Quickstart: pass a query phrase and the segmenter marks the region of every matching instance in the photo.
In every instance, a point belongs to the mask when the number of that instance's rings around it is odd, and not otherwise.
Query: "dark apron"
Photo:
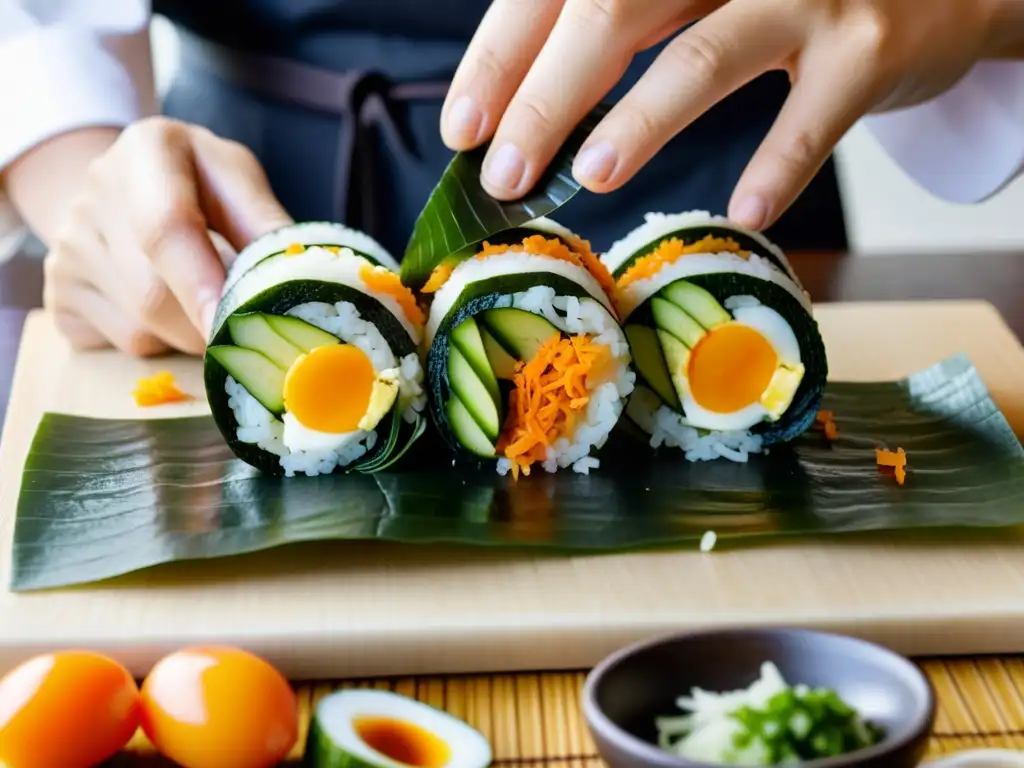
[[[440,111],[447,84],[488,4],[483,0],[221,0],[215,4],[194,0],[154,0],[154,11],[171,19],[182,35],[180,67],[162,108],[166,115],[204,126],[253,150],[264,166],[276,195],[296,220],[339,220],[370,234],[400,258],[417,215],[451,157],[439,134]],[[764,75],[712,109],[670,143],[622,190],[603,196],[582,192],[554,215],[602,250],[640,223],[645,212],[702,209],[724,214],[734,185],[771,124],[789,89],[784,73]],[[846,249],[846,234],[833,163],[829,161],[798,201],[768,233],[785,249]],[[639,54],[608,100],[615,101],[643,74],[662,46]]]

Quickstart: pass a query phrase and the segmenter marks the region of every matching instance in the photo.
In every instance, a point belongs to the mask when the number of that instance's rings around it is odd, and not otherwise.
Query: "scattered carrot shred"
[[[337,255],[340,253],[341,247],[336,245],[329,245],[324,247],[325,249],[335,255]]]
[[[305,252],[305,247],[299,243],[291,243],[285,250],[285,255],[297,255],[301,254]]]
[[[424,324],[426,320],[424,312],[418,304],[415,296],[411,290],[401,282],[400,276],[383,266],[373,266],[368,263],[360,268],[360,277],[369,290],[390,295],[398,302],[409,321],[415,325],[420,326]]]
[[[903,486],[905,479],[907,462],[905,450],[901,447],[894,451],[884,449],[876,448],[876,461],[879,467],[893,467],[897,483]]]
[[[652,277],[664,267],[687,255],[706,253],[732,252],[745,258],[749,256],[748,252],[741,250],[740,245],[730,238],[719,238],[709,235],[700,240],[686,245],[679,238],[670,238],[661,242],[654,251],[640,258],[630,266],[617,282],[619,288],[623,288],[634,282]]]
[[[564,338],[559,333],[546,341],[531,360],[517,364],[513,379],[515,387],[510,394],[508,413],[497,447],[498,452],[510,460],[513,478],[530,474],[531,464],[547,459],[547,450],[558,438],[572,434],[579,413],[589,404],[588,379],[599,375],[611,359],[608,347],[582,335]]]
[[[171,372],[167,371],[162,371],[152,376],[140,379],[132,393],[138,406],[153,406],[190,400],[191,396],[179,389]]]
[[[827,440],[832,441],[838,440],[839,432],[834,420],[834,415],[832,411],[822,410],[817,413],[816,418],[816,424],[821,427]]]
[[[421,293],[433,293],[439,290],[449,279],[456,266],[453,262],[446,262],[437,266],[432,272],[427,282],[421,289]]]
[[[499,244],[493,245],[485,241],[482,245],[481,251],[475,257],[482,260],[491,256],[511,252],[523,252],[528,251],[532,254],[547,257],[580,265],[579,257],[560,239],[553,237],[549,239],[539,234],[524,238],[521,244]]]

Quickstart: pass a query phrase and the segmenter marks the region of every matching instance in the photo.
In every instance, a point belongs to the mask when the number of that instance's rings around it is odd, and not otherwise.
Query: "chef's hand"
[[[272,194],[261,166],[246,147],[220,138],[203,128],[162,118],[148,118],[108,137],[108,147],[83,168],[67,203],[44,240],[50,248],[45,263],[44,303],[53,313],[60,328],[76,349],[114,346],[132,355],[148,356],[172,350],[201,355],[225,277],[225,261],[260,234],[292,221]],[[72,133],[39,148],[36,152],[51,152],[50,158],[26,156],[24,163],[37,164],[36,183],[46,170],[56,173],[60,170],[62,143],[77,140]],[[9,179],[16,204],[31,196],[18,190],[19,177],[32,169],[15,167]],[[210,230],[221,236],[231,248],[217,247]]]
[[[442,134],[450,149],[466,151],[494,136],[485,161],[482,184],[494,198],[514,200],[530,189],[575,126],[620,80],[634,54],[676,35],[640,80],[592,133],[576,159],[573,171],[580,184],[594,192],[607,192],[622,186],[676,134],[724,97],[768,70],[788,71],[793,89],[776,121],[739,181],[730,203],[728,216],[753,228],[764,228],[776,220],[811,180],[845,132],[865,113],[921,102],[949,88],[990,50],[1008,42],[1009,22],[1019,23],[1021,0],[625,0],[494,0],[460,65],[442,112]]]

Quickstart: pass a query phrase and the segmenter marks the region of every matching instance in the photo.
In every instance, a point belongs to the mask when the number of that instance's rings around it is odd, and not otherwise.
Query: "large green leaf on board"
[[[24,471],[14,530],[12,588],[19,591],[95,582],[167,562],[230,556],[307,540],[385,540],[421,544],[439,542],[491,547],[534,547],[557,552],[606,552],[656,546],[695,546],[706,531],[716,531],[720,541],[906,529],[1015,526],[1024,523],[1024,450],[969,361],[957,356],[900,382],[828,384],[822,407],[833,412],[840,436],[833,442],[813,430],[742,465],[726,461],[690,463],[671,450],[652,457],[627,439],[612,439],[602,453],[602,466],[589,475],[537,472],[516,482],[485,469],[455,466],[436,433],[427,432],[400,464],[378,473],[286,478],[265,476],[233,456],[210,417],[157,420],[99,420],[47,413],[38,428]],[[909,463],[904,485],[898,484],[891,470],[877,467],[875,447],[904,448]]]
[[[401,266],[401,276],[404,283],[415,288],[422,287],[435,267],[446,258],[480,242],[497,233],[518,227],[533,219],[545,216],[555,211],[573,197],[581,187],[571,174],[574,158],[587,137],[608,110],[603,105],[596,108],[583,119],[565,143],[534,188],[522,198],[509,202],[499,201],[490,196],[480,185],[480,175],[487,146],[455,155],[428,199],[414,226]]]

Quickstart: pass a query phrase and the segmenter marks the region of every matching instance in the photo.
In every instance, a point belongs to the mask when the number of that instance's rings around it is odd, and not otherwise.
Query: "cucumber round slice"
[[[481,733],[464,722],[440,710],[413,699],[387,691],[367,689],[351,689],[336,692],[321,699],[315,708],[306,745],[304,765],[317,768],[484,768],[493,761],[492,747]]]

